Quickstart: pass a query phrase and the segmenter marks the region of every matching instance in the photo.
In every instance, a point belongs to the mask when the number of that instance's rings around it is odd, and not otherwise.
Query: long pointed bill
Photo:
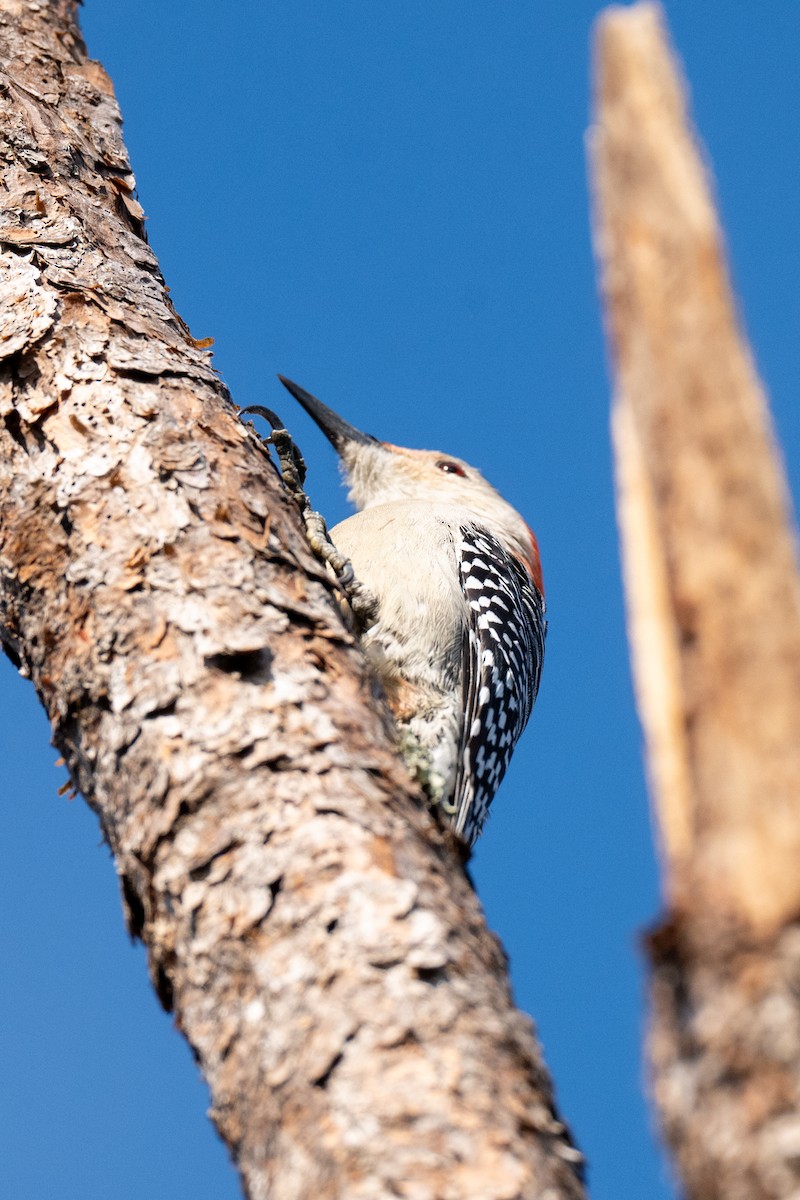
[[[340,453],[348,443],[373,444],[380,444],[376,438],[357,429],[346,422],[337,414],[297,384],[278,374],[279,380],[302,406],[320,428],[335,448]]]

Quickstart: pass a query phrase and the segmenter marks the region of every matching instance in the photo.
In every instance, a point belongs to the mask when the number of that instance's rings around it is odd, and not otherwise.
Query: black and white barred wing
[[[465,715],[453,801],[456,812],[452,819],[455,831],[471,846],[480,834],[491,802],[504,775],[512,753],[532,711],[538,689],[543,659],[546,628],[543,597],[522,565],[485,530],[472,526],[460,529],[459,557],[461,582],[468,608],[468,623],[462,651],[462,684]]]

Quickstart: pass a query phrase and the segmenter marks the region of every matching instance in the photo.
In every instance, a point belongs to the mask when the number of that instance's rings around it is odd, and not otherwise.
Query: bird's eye
[[[466,473],[459,463],[450,460],[443,459],[436,462],[436,467],[443,472],[449,474],[453,474],[460,477],[465,477]]]

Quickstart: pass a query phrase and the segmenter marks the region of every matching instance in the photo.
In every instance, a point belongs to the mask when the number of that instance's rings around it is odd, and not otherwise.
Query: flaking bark
[[[788,494],[763,392],[739,323],[705,163],[686,112],[685,91],[655,4],[607,9],[597,28],[595,124],[591,137],[597,243],[615,375],[613,424],[630,639],[654,802],[662,842],[667,917],[650,941],[652,963],[650,1052],[656,1103],[688,1197],[694,1200],[776,1200],[800,1195],[800,735],[800,580]]]
[[[5,190],[0,218],[0,620],[3,644],[37,688],[75,784],[98,813],[116,860],[133,932],[146,942],[154,984],[194,1049],[213,1096],[213,1115],[253,1200],[385,1197],[559,1200],[584,1195],[529,1019],[512,1007],[502,950],[487,929],[450,837],[432,819],[396,757],[386,712],[336,604],[331,582],[307,550],[298,518],[255,436],[242,426],[208,358],[173,312],[143,227],[110,82],[80,42],[74,0],[0,2],[0,123]]]

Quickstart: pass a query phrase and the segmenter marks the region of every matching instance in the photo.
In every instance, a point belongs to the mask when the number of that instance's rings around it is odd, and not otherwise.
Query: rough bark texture
[[[615,374],[614,434],[621,529],[634,671],[663,850],[669,916],[651,941],[653,968],[650,1048],[656,1101],[688,1195],[699,1200],[753,1200],[800,1195],[800,854],[800,579],[785,479],[773,441],[766,401],[739,325],[706,168],[687,116],[684,89],[655,4],[605,10],[597,29],[596,122],[591,138],[597,241]]]
[[[145,941],[158,991],[192,1045],[211,1088],[214,1118],[254,1200],[318,1197],[575,1198],[583,1195],[568,1137],[558,1119],[530,1020],[511,1004],[502,949],[489,934],[452,842],[426,810],[394,753],[389,722],[334,600],[331,582],[309,554],[296,515],[255,437],[241,425],[220,381],[173,311],[143,232],[113,92],[102,67],[88,60],[75,23],[74,0],[0,2],[0,122],[4,185],[0,230],[0,615],[4,646],[33,680],[76,784],[99,814],[117,863],[133,932]]]

